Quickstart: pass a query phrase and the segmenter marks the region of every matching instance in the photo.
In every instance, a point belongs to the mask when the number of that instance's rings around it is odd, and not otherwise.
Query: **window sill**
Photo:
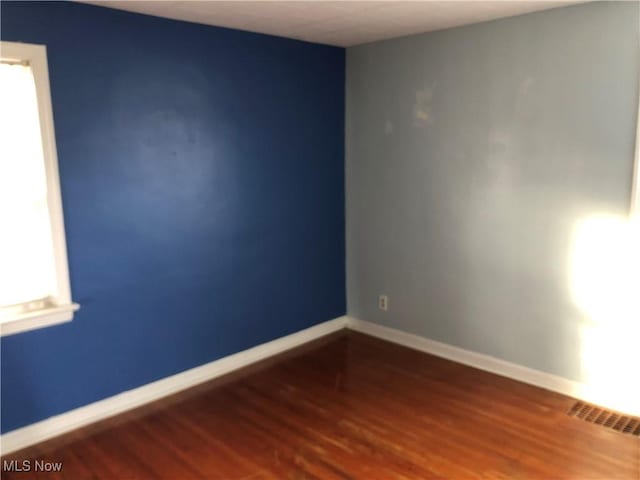
[[[0,320],[0,336],[6,336],[27,331],[46,327],[71,321],[74,313],[80,307],[78,304],[72,303],[72,304],[57,306],[20,314]]]

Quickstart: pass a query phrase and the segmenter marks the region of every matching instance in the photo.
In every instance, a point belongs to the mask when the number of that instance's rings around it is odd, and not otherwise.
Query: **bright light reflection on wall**
[[[586,379],[587,391],[583,393],[593,402],[628,413],[640,415],[640,307],[640,217],[634,220],[624,217],[602,215],[585,218],[577,224],[574,232],[572,258],[572,292],[575,303],[588,318],[581,332],[583,373]]]

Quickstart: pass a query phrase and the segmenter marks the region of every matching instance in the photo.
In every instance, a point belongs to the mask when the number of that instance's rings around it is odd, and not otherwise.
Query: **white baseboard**
[[[592,388],[585,384],[548,373],[526,367],[493,357],[443,343],[413,334],[351,317],[348,317],[347,328],[417,350],[496,374],[562,394],[610,409],[617,410],[633,415],[640,415],[640,405],[636,408],[628,408],[628,403],[623,407],[611,399],[607,397],[607,393]]]
[[[4,455],[132,409],[210,380],[311,341],[346,327],[348,319],[343,316],[322,323],[306,329],[200,366],[90,404],[6,433],[0,437],[0,453]]]
[[[64,413],[4,434],[0,438],[0,453],[4,455],[107,418],[205,382],[342,329],[347,328],[401,345],[493,373],[612,409],[620,409],[601,398],[586,385],[565,378],[429,339],[413,334],[347,316],[343,316],[209,363]],[[640,415],[640,411],[627,411],[631,415]]]

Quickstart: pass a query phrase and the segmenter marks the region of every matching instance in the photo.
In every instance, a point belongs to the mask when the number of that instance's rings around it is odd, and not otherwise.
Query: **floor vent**
[[[635,417],[611,411],[592,405],[579,401],[573,405],[571,409],[567,412],[569,416],[573,416],[586,421],[592,423],[618,431],[622,433],[629,434],[640,437],[640,418]]]

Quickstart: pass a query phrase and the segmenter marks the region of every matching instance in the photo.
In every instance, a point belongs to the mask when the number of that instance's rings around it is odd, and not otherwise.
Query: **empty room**
[[[420,480],[425,479],[640,480],[640,1],[0,1],[0,474],[2,479]]]

